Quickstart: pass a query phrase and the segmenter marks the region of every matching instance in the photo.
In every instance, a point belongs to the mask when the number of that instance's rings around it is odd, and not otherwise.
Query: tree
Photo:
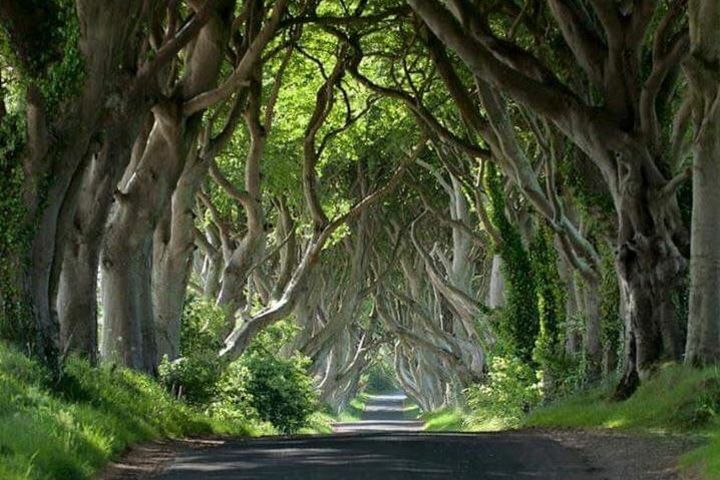
[[[717,242],[720,237],[720,223],[717,216],[717,206],[720,201],[720,73],[720,5],[713,1],[694,1],[689,1],[690,35],[691,52],[685,66],[690,85],[694,123],[693,204],[691,246],[691,285],[688,335],[685,358],[687,363],[700,365],[720,362],[720,301],[718,294],[720,287],[720,249]]]

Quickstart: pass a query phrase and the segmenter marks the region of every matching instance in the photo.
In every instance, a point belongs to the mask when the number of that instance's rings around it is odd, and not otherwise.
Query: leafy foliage
[[[619,356],[622,350],[623,321],[620,315],[620,291],[618,281],[617,273],[614,267],[614,260],[612,254],[606,250],[602,250],[601,281],[599,289],[600,301],[601,329],[601,340],[604,350],[609,354],[615,354]]]
[[[375,361],[367,371],[365,385],[365,391],[372,393],[379,393],[392,391],[397,389],[395,378],[395,373],[392,367],[385,361]]]
[[[223,310],[207,300],[190,297],[186,303],[182,318],[181,341],[182,357],[174,362],[164,361],[160,368],[161,380],[172,393],[192,404],[206,409],[217,417],[233,421],[252,422],[262,421],[270,423],[278,430],[286,433],[295,432],[306,426],[311,414],[317,410],[317,401],[313,382],[307,372],[308,360],[297,355],[286,358],[279,353],[278,346],[288,342],[295,328],[287,322],[282,322],[262,332],[253,342],[247,353],[231,364],[225,366],[217,356],[222,344],[220,336],[225,320]]]
[[[499,333],[508,351],[528,363],[532,362],[532,354],[540,327],[535,278],[529,255],[523,244],[518,229],[512,225],[506,215],[502,179],[494,166],[489,163],[486,181],[492,208],[492,220],[503,241],[497,248],[503,262],[502,274],[506,285],[506,303],[503,308],[499,329]]]
[[[219,338],[218,332],[224,322],[224,315],[221,309],[206,300],[191,297],[186,302],[181,321],[181,352],[183,356],[174,362],[169,362],[165,358],[159,368],[160,377],[162,381],[173,393],[191,403],[198,405],[206,405],[216,396],[216,385],[222,373],[222,367],[216,353],[220,350],[222,343]]]
[[[253,352],[242,360],[250,374],[244,387],[250,396],[250,403],[255,409],[261,419],[267,421],[284,433],[293,433],[306,425],[310,415],[316,409],[317,401],[313,384],[306,371],[308,361],[300,357],[293,357],[285,359],[272,355],[264,355],[258,352]]]
[[[503,426],[510,426],[518,424],[529,411],[541,401],[540,385],[536,373],[528,365],[516,358],[495,356],[490,363],[490,370],[487,383],[471,386],[465,392],[467,404],[470,411],[467,422],[471,426],[485,425],[489,423],[498,422]]]
[[[565,395],[577,387],[579,368],[578,361],[566,352],[564,342],[566,336],[565,297],[566,293],[557,268],[557,254],[552,247],[553,233],[547,228],[540,228],[530,247],[531,262],[537,282],[537,297],[540,320],[540,327],[533,356],[542,371],[543,400],[547,401],[559,396]]]

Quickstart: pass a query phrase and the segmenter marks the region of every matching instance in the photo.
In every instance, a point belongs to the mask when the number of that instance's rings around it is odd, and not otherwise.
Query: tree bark
[[[124,189],[116,194],[117,205],[107,227],[106,238],[101,260],[101,268],[103,279],[103,303],[105,310],[102,352],[105,358],[121,362],[129,367],[155,374],[158,361],[152,301],[152,267],[153,235],[160,217],[167,209],[189,152],[193,149],[201,125],[202,111],[186,117],[183,113],[183,103],[212,88],[217,81],[228,35],[229,19],[219,17],[216,12],[202,29],[193,43],[182,80],[178,86],[178,98],[160,103],[153,109],[155,124],[149,136],[145,150],[135,172]]]
[[[690,0],[689,7],[691,42],[691,56],[685,65],[692,91],[693,115],[695,127],[693,167],[693,210],[692,214],[690,307],[685,362],[694,365],[705,365],[720,362],[720,207],[720,61],[720,6],[716,0]]]
[[[61,339],[63,351],[78,353],[94,362],[98,355],[98,311],[97,307],[99,258],[105,226],[112,205],[113,193],[130,159],[134,140],[139,132],[143,116],[147,114],[148,100],[141,103],[132,101],[130,108],[122,110],[128,114],[115,119],[101,150],[93,160],[85,174],[78,204],[63,252],[57,299],[57,307],[61,330]]]
[[[170,362],[180,356],[180,336],[181,318],[191,272],[195,242],[194,213],[195,195],[207,171],[207,163],[191,154],[194,158],[187,164],[172,196],[171,203],[165,217],[155,230],[153,241],[152,293],[154,322],[156,328],[157,348],[159,358],[167,357]]]
[[[504,306],[505,302],[505,289],[504,280],[502,276],[502,260],[500,254],[494,254],[492,261],[491,274],[490,272],[491,277],[487,303],[489,308],[500,308]]]
[[[31,81],[28,90],[27,124],[28,128],[27,154],[24,159],[24,183],[22,195],[26,211],[25,222],[31,234],[20,259],[25,266],[19,278],[19,290],[22,294],[21,302],[28,305],[35,337],[30,348],[52,369],[56,370],[60,345],[60,336],[56,300],[64,242],[70,226],[62,220],[72,221],[86,165],[94,150],[93,136],[102,129],[101,119],[106,111],[107,100],[119,80],[118,66],[123,66],[123,55],[135,50],[136,28],[143,21],[140,13],[141,1],[131,1],[99,6],[86,1],[77,1],[77,12],[80,28],[78,44],[84,68],[83,79],[79,92],[65,92],[72,97],[63,99],[62,114],[45,111],[45,103],[38,88]],[[21,42],[19,55],[34,55],[20,37],[13,37]],[[27,25],[12,17],[12,7],[7,20],[21,30]],[[46,23],[38,21],[28,24],[45,28]],[[42,45],[43,53],[54,46]],[[3,10],[10,4],[4,1]]]

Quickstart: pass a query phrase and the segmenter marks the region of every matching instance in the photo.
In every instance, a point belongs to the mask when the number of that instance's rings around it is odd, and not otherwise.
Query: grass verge
[[[192,435],[212,434],[245,435],[257,433],[255,427],[246,423],[211,418],[174,399],[155,381],[143,375],[127,370],[107,367],[93,368],[87,362],[74,358],[67,360],[62,379],[58,382],[51,381],[49,373],[37,363],[0,342],[0,477],[4,480],[69,480],[89,478],[104,465],[132,444],[162,437],[175,438]]]
[[[535,410],[524,420],[524,426],[601,428],[674,433],[698,434],[707,438],[708,442],[705,446],[690,452],[681,459],[681,464],[706,479],[720,479],[720,371],[717,367],[699,370],[677,365],[666,365],[653,378],[643,383],[631,398],[623,402],[610,401],[611,386],[600,387]]]
[[[359,421],[362,417],[363,412],[365,408],[367,396],[362,393],[352,400],[350,402],[347,408],[343,411],[338,414],[335,420],[339,422],[355,422]]]
[[[464,413],[458,408],[449,407],[431,412],[422,413],[419,417],[421,420],[425,421],[425,431],[435,431],[439,432],[446,431],[462,431],[466,430],[464,422]]]

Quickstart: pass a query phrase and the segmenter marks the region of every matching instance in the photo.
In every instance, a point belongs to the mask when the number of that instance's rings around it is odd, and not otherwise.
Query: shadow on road
[[[158,480],[185,480],[196,479],[219,480],[372,480],[388,479],[397,480],[438,479],[448,480],[507,479],[597,479],[577,453],[547,438],[524,433],[480,434],[438,434],[422,433],[424,422],[406,418],[405,406],[406,398],[403,394],[369,396],[361,421],[334,424],[335,435],[237,440],[209,450],[184,452]]]
[[[260,439],[234,442],[211,450],[190,452],[180,457],[159,479],[168,480],[206,479],[211,480],[289,480],[302,479],[307,480],[450,479],[454,480],[479,479],[598,479],[576,453],[550,440],[526,434],[490,434],[484,435],[401,433],[360,433],[285,439]]]

